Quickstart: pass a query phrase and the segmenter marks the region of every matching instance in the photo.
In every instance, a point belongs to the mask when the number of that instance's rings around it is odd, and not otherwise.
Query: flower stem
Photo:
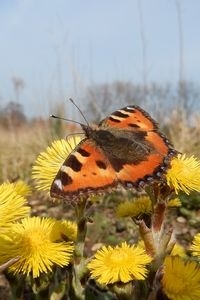
[[[87,218],[85,217],[85,213],[86,203],[87,199],[82,199],[82,201],[78,202],[76,208],[75,207],[77,226],[77,239],[75,247],[75,254],[79,261],[84,257],[84,251],[85,239],[87,231]]]
[[[85,267],[84,261],[85,261],[84,255],[85,239],[87,231],[87,219],[85,215],[86,206],[87,200],[86,198],[82,198],[76,205],[75,208],[77,227],[77,239],[75,244],[74,261],[73,269],[71,275],[71,286],[70,293],[73,299],[80,300],[84,299],[84,288],[82,287],[81,280],[85,273],[84,271]]]

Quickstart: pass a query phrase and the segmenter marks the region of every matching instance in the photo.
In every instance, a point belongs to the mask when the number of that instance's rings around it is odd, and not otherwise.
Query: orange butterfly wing
[[[126,135],[126,131],[130,132],[130,131],[139,133],[140,132],[145,132],[145,139],[138,140],[138,143],[144,144],[149,143],[153,146],[154,150],[149,153],[147,157],[145,157],[138,163],[124,163],[122,168],[117,171],[117,177],[120,182],[126,185],[131,186],[135,186],[142,185],[146,182],[160,178],[168,166],[171,157],[176,154],[176,152],[165,136],[159,132],[157,123],[153,120],[149,114],[137,106],[130,106],[119,109],[106,118],[100,123],[100,127],[105,128],[116,128],[116,130],[123,131],[124,135]]]
[[[121,129],[129,131],[132,130],[146,130],[144,131],[157,130],[158,126],[156,122],[152,119],[150,115],[139,107],[137,106],[128,106],[123,108],[122,108],[114,112],[109,116],[100,122],[99,126],[104,127],[109,127]]]
[[[54,180],[51,187],[50,193],[52,197],[57,197],[64,198],[67,200],[72,200],[78,196],[82,194],[87,194],[91,192],[91,191],[105,189],[106,187],[114,185],[116,182],[116,174],[109,162],[100,148],[96,145],[94,141],[90,139],[86,139],[81,141],[74,151],[68,157],[63,164]]]
[[[75,200],[79,195],[87,195],[92,192],[97,191],[103,191],[107,188],[121,183],[126,187],[136,187],[143,186],[144,184],[161,178],[168,166],[171,158],[176,152],[164,135],[159,132],[157,124],[150,116],[150,115],[137,106],[128,106],[116,111],[102,121],[96,129],[85,126],[85,130],[87,138],[80,142],[80,143],[65,161],[55,178],[52,184],[50,193],[52,197],[59,197],[71,201]],[[123,138],[127,141],[130,137],[131,145],[129,148],[124,147],[123,151],[118,156],[118,152],[123,146]],[[97,138],[98,129],[104,135],[109,132],[108,138],[107,136],[102,144],[101,136]],[[112,147],[106,147],[107,143],[111,143]]]

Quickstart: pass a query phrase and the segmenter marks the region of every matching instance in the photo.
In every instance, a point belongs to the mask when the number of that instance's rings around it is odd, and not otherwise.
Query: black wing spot
[[[61,179],[62,185],[68,185],[72,183],[74,181],[72,179],[67,173],[60,171],[60,175],[59,176]]]
[[[123,110],[127,112],[131,112],[132,113],[136,112],[135,108],[131,107],[126,107],[121,110]]]
[[[129,122],[128,126],[134,128],[140,128],[140,126],[136,124],[130,123]]]
[[[92,175],[97,175],[97,173],[96,172],[92,172]]]
[[[106,164],[102,161],[101,160],[97,160],[96,162],[97,166],[101,169],[106,169],[107,168]]]
[[[82,165],[76,157],[75,155],[71,155],[67,161],[66,161],[64,165],[71,168],[73,171],[77,172],[81,170],[82,166]]]
[[[85,150],[81,148],[77,149],[78,154],[79,153],[84,157],[89,157],[90,155],[90,153]]]
[[[129,117],[129,115],[121,112],[119,111],[115,111],[117,112],[112,113],[112,116],[116,116],[121,118],[125,118]]]
[[[109,116],[109,120],[111,120],[113,122],[120,123],[121,121],[117,119],[110,117]]]

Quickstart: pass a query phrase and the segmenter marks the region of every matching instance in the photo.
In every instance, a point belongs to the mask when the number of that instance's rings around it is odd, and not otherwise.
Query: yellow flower
[[[117,282],[121,282],[126,283],[132,280],[138,279],[139,280],[144,280],[147,274],[147,265],[152,261],[151,257],[147,255],[145,251],[140,247],[129,245],[125,242],[120,245],[115,247],[107,246],[109,247],[104,246],[96,253],[94,258],[88,263],[88,268],[91,273],[91,278],[95,279],[101,284],[111,284]]]
[[[40,190],[48,190],[49,192],[52,182],[54,179],[62,164],[63,164],[67,157],[81,140],[81,136],[74,136],[64,140],[65,139],[54,141],[49,148],[48,146],[46,150],[46,151],[39,154],[38,158],[37,158],[32,170],[32,177],[37,180],[36,181],[36,187]]]
[[[196,262],[192,261],[187,261],[183,259],[178,256],[169,256],[165,258],[164,266],[165,265],[163,278],[162,279],[162,284],[164,293],[172,300],[200,300],[200,266]]]
[[[172,256],[177,256],[177,255],[181,257],[185,257],[186,255],[185,249],[180,245],[181,244],[176,243],[173,248],[170,254]]]
[[[56,240],[60,240],[71,241],[75,241],[77,237],[77,224],[74,222],[67,220],[60,220],[56,222],[52,230],[52,232]]]
[[[185,154],[182,154],[184,155],[178,154],[178,156],[173,158],[171,162],[171,168],[169,168],[166,175],[167,183],[170,187],[174,188],[177,194],[180,190],[188,194],[192,191],[200,191],[200,161],[196,160],[198,159],[193,156],[187,158]]]
[[[15,190],[17,193],[17,194],[25,197],[30,195],[31,193],[31,187],[24,182],[25,181],[20,180],[16,181],[15,183],[13,183]]]
[[[191,252],[192,250],[192,255],[195,256],[199,257],[200,259],[200,233],[199,233],[195,235],[193,240],[192,245],[190,248]]]
[[[0,186],[0,230],[4,229],[11,225],[14,222],[19,220],[20,219],[28,216],[30,211],[30,208],[31,207],[27,206],[27,201],[24,197],[17,193],[16,187],[11,183],[5,183],[1,185]]]
[[[12,187],[15,192],[19,195],[25,197],[30,195],[31,193],[31,187],[24,182],[25,181],[19,180],[17,181],[12,183],[8,182],[3,183],[2,186],[8,187],[6,186],[8,186]]]
[[[175,199],[170,199],[167,204],[167,206],[171,208],[176,207],[180,207],[181,206],[181,202],[179,198],[173,198]]]
[[[137,217],[142,214],[150,214],[152,210],[152,204],[150,198],[147,196],[142,196],[132,201],[126,201],[118,206],[116,210],[116,213],[118,217]]]
[[[8,231],[0,235],[0,264],[3,264],[13,258],[19,257],[19,260],[8,269],[15,274],[21,273],[25,275],[32,275],[33,278],[38,277],[42,273],[47,273],[52,270],[53,265],[66,266],[70,261],[74,247],[72,243],[68,243],[64,241],[57,241],[57,235],[53,233],[53,229],[57,220],[52,219],[36,217],[22,219],[21,223],[16,223],[11,226]]]

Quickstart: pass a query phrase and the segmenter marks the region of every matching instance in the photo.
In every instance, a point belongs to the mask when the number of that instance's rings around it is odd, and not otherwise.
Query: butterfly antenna
[[[80,125],[83,126],[81,125],[85,125],[79,122],[74,120],[68,119],[58,116],[52,114],[49,116],[56,119],[63,120],[69,122],[75,123]]]
[[[86,118],[81,110],[78,106],[71,97],[70,99],[69,97],[69,99],[72,103],[78,110],[85,121],[88,127],[89,127],[89,124]]]

